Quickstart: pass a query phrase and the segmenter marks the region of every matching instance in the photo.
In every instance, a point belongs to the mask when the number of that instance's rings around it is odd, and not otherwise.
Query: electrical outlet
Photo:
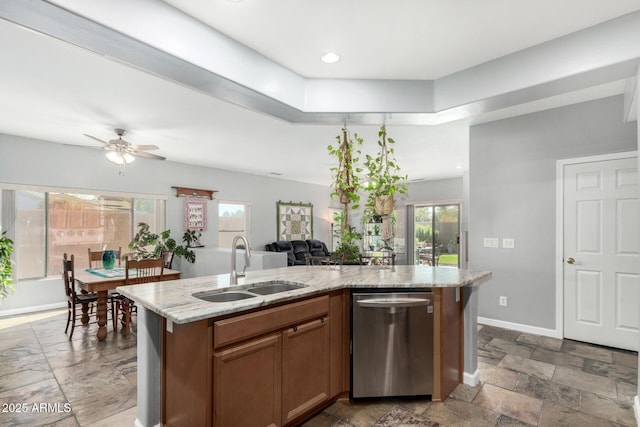
[[[499,299],[499,305],[502,306],[506,307],[507,305],[507,297],[505,296],[500,296]]]
[[[483,245],[486,248],[498,248],[498,242],[499,242],[498,238],[484,238]]]
[[[515,246],[515,240],[512,238],[503,238],[503,248],[513,249]]]

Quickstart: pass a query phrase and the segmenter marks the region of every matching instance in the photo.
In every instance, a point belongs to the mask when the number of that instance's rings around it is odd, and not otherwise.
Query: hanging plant
[[[369,193],[366,205],[365,213],[365,217],[376,215],[382,216],[383,222],[383,239],[387,244],[393,233],[389,215],[394,211],[394,194],[405,194],[407,191],[407,175],[402,175],[396,159],[393,145],[396,142],[390,137],[388,137],[385,125],[381,125],[378,135],[378,142],[379,150],[375,158],[367,154],[364,164],[367,171],[366,175],[367,183],[366,189]]]
[[[356,133],[351,139],[345,126],[341,134],[336,137],[338,146],[329,145],[327,148],[330,156],[335,157],[338,165],[330,169],[333,181],[331,185],[332,189],[331,198],[339,201],[342,206],[342,210],[339,217],[341,243],[337,249],[349,254],[345,261],[355,261],[359,252],[354,242],[360,238],[360,234],[356,233],[349,225],[349,210],[359,208],[360,196],[358,191],[362,189],[358,174],[364,170],[357,166],[361,152],[360,147],[364,141]]]

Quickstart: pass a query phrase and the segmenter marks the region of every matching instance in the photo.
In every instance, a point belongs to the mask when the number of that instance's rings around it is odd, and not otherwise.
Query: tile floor
[[[340,400],[306,423],[305,427],[330,426],[471,426],[636,426],[632,404],[637,388],[637,354],[565,340],[552,339],[488,326],[479,327],[478,349],[481,384],[475,387],[460,385],[449,399],[442,403],[406,400],[360,403]],[[0,319],[0,426],[132,426],[136,416],[136,343],[134,334],[128,339],[110,332],[106,341],[100,344],[95,337],[95,325],[77,328],[71,342],[64,333],[66,310],[48,312]]]

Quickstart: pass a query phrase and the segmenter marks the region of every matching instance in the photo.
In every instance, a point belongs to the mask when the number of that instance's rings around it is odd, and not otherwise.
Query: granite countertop
[[[238,286],[229,287],[229,274],[219,275],[118,287],[117,291],[134,301],[139,305],[178,324],[182,324],[259,307],[345,288],[432,288],[476,286],[491,278],[491,272],[486,271],[478,272],[440,267],[398,265],[400,266],[343,266],[339,267],[311,266],[286,267],[250,272],[243,278],[238,279]],[[242,290],[253,284],[273,281],[283,281],[301,284],[306,287],[270,295],[258,296],[237,301],[220,303],[204,301],[191,295],[196,292],[211,291]]]

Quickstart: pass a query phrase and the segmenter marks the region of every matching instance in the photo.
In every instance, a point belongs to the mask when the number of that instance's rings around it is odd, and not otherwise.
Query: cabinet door
[[[290,328],[283,332],[283,361],[282,386],[283,424],[286,424],[325,402],[329,398],[330,360],[330,338],[329,317],[327,317]]]
[[[349,390],[349,295],[348,291],[339,291],[331,294],[330,299],[330,322],[329,326],[330,332],[330,398],[334,398]]]
[[[281,390],[282,345],[280,333],[253,340],[215,353],[213,359],[214,379],[213,383],[214,427],[235,426],[281,426]]]

